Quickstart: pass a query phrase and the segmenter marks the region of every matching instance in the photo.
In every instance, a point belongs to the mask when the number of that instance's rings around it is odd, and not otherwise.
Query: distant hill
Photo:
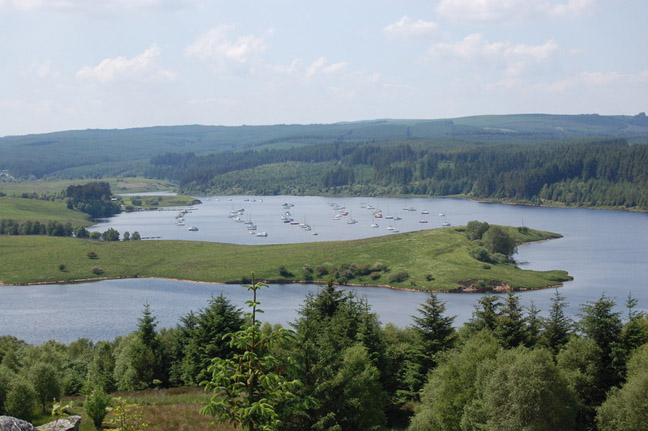
[[[62,178],[84,178],[133,175],[145,172],[151,158],[166,153],[190,153],[205,155],[229,151],[256,150],[278,150],[338,142],[351,143],[383,143],[409,141],[428,146],[445,147],[501,143],[518,144],[546,142],[576,138],[623,138],[630,143],[648,143],[648,120],[643,113],[636,116],[558,115],[533,114],[515,115],[481,116],[433,120],[382,120],[324,124],[297,125],[247,126],[230,127],[193,125],[139,128],[119,130],[80,130],[0,138],[0,171],[4,171],[4,177],[29,178],[55,177]]]

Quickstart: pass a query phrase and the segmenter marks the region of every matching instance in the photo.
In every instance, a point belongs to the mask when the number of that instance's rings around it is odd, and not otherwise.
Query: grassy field
[[[0,237],[0,280],[6,284],[89,280],[104,277],[114,278],[155,277],[211,282],[236,282],[249,277],[253,271],[257,279],[276,281],[288,278],[298,280],[303,279],[303,267],[307,265],[314,269],[318,266],[325,266],[330,272],[334,268],[355,263],[359,266],[380,263],[389,267],[376,280],[366,276],[350,280],[351,284],[390,285],[394,287],[427,290],[458,290],[461,281],[481,287],[493,282],[505,283],[514,288],[539,288],[557,285],[570,277],[563,271],[549,271],[543,272],[519,269],[514,264],[494,264],[486,265],[469,256],[474,244],[467,240],[461,229],[455,227],[358,240],[295,244],[255,246],[186,241],[149,241],[103,242],[70,238],[40,237],[28,236]],[[524,235],[514,228],[508,228],[518,243],[548,239],[558,235],[530,230]],[[389,282],[389,275],[406,271],[410,278],[401,282]],[[280,276],[279,269],[283,265],[294,277]],[[93,251],[98,257],[93,260],[87,256]],[[329,276],[323,276],[319,281],[326,282]]]
[[[65,203],[59,201],[57,202],[34,199],[30,199],[9,197],[0,197],[0,218],[6,219],[10,219],[21,222],[29,220],[33,221],[46,222],[50,220],[61,222],[70,222],[74,226],[78,226],[82,225],[86,226],[91,224],[87,219],[87,214],[77,211],[68,209]]]
[[[122,397],[130,404],[138,404],[143,415],[143,421],[149,423],[147,431],[234,431],[235,428],[227,424],[211,425],[212,417],[199,414],[199,410],[209,402],[210,394],[204,392],[203,388],[193,387],[180,387],[160,390],[148,390],[133,392],[110,394],[114,397]],[[82,417],[79,431],[95,431],[91,420],[86,414],[84,407],[84,397],[66,397],[62,402],[67,403],[72,402],[71,413],[76,414]],[[41,414],[33,421],[36,426],[55,420],[50,416]],[[105,429],[110,429],[109,421],[111,416],[107,416],[104,421]]]
[[[165,180],[159,180],[135,177],[126,177],[122,178],[109,178],[97,180],[87,179],[63,180],[47,181],[49,180],[25,181],[0,183],[0,192],[3,192],[9,196],[19,196],[23,193],[57,194],[64,190],[71,185],[82,185],[92,181],[104,181],[110,184],[112,192],[116,194],[127,193],[142,193],[147,192],[170,191],[177,190],[175,185]]]

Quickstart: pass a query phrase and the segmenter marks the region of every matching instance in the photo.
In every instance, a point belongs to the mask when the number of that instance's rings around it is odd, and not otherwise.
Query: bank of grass
[[[111,187],[111,191],[116,194],[129,193],[159,192],[164,191],[168,192],[177,190],[177,186],[166,180],[160,180],[137,177],[122,177],[118,178],[92,179],[56,180],[38,180],[30,181],[0,182],[0,191],[10,196],[14,195],[19,196],[23,193],[54,194],[58,194],[71,185],[82,185],[92,181],[104,181],[109,183]]]
[[[359,266],[381,264],[387,266],[388,271],[361,276],[348,280],[352,284],[385,285],[400,288],[455,291],[467,283],[480,287],[504,282],[514,288],[541,288],[557,285],[570,278],[565,271],[541,271],[523,270],[510,263],[485,264],[471,257],[470,253],[475,244],[468,240],[461,228],[445,228],[358,240],[276,245],[240,245],[186,241],[147,241],[103,242],[70,238],[38,237],[0,237],[0,280],[6,284],[46,283],[90,280],[103,277],[116,278],[152,277],[223,283],[245,281],[253,271],[257,279],[275,281],[288,280],[305,280],[303,267],[324,267],[331,273],[336,268],[352,264]],[[555,234],[530,230],[521,233],[517,228],[507,228],[519,244],[552,238]],[[393,281],[390,275],[405,272],[408,277],[401,281]],[[326,282],[330,275],[314,276],[314,281]],[[292,272],[292,276],[280,275],[279,267],[284,267],[284,274]],[[87,256],[92,251],[98,258],[91,259]]]
[[[67,208],[66,204],[60,201],[51,201],[11,197],[0,197],[0,219],[11,219],[22,223],[28,220],[33,221],[46,222],[51,220],[64,223],[69,222],[74,226],[87,226],[91,224],[87,219],[87,214]]]

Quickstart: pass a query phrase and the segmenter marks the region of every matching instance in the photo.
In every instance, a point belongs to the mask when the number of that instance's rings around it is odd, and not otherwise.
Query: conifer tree
[[[569,337],[573,327],[573,323],[571,319],[565,315],[565,310],[567,304],[564,298],[557,289],[552,299],[551,307],[549,311],[549,317],[543,320],[543,331],[541,340],[541,344],[556,356],[562,347],[569,341]]]

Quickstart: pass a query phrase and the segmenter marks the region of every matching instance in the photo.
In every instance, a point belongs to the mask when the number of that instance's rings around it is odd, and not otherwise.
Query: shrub
[[[91,271],[92,271],[93,274],[99,275],[103,274],[104,270],[98,267],[93,267]]]
[[[90,239],[96,240],[100,240],[101,238],[101,233],[97,232],[91,232],[89,235]]]
[[[289,271],[284,265],[283,265],[279,267],[279,274],[284,277],[289,278],[294,277],[294,274]]]
[[[98,259],[98,255],[94,251],[90,251],[87,253],[87,257],[91,259]]]
[[[489,230],[490,225],[486,222],[481,222],[473,220],[468,222],[466,230],[466,235],[468,239],[473,240],[477,240],[482,238],[485,232]]]
[[[435,280],[434,276],[430,273],[427,273],[425,277],[426,281],[431,281]]]
[[[111,404],[111,398],[102,389],[97,387],[92,390],[91,392],[86,398],[84,406],[86,412],[91,419],[95,427],[95,429],[100,430],[107,412],[106,408]]]
[[[490,263],[494,262],[493,257],[484,247],[476,247],[471,250],[471,256],[477,260],[483,262]]]
[[[31,384],[22,378],[18,378],[12,382],[11,386],[7,394],[5,402],[5,414],[27,421],[32,419],[36,402],[36,393]]]
[[[404,271],[392,274],[388,277],[388,282],[393,283],[398,283],[406,281],[409,277],[408,273]]]
[[[66,265],[64,264],[59,264],[58,269],[62,272],[64,272],[66,269]]]
[[[329,274],[329,273],[328,269],[324,266],[317,266],[315,270],[315,275],[319,278],[323,277]]]
[[[381,272],[376,271],[371,273],[370,273],[369,277],[373,280],[376,280],[381,277]]]

